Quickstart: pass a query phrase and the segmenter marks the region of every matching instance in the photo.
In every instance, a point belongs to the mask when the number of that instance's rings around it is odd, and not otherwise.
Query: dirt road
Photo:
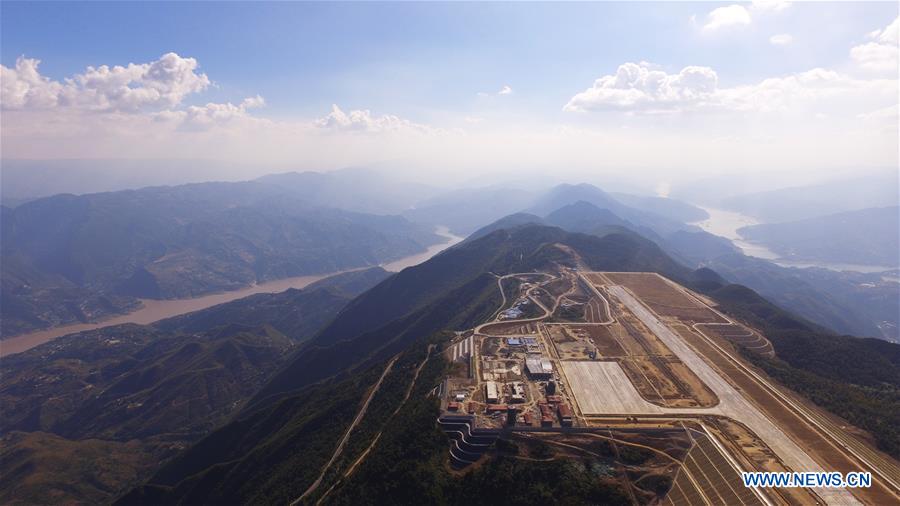
[[[379,389],[384,379],[391,370],[400,355],[397,355],[389,362],[369,394],[361,408],[341,439],[330,459],[323,467],[319,476],[302,495],[290,503],[291,506],[295,505],[317,489],[320,485],[325,475],[334,462],[341,454],[352,432],[364,416],[372,399]]]

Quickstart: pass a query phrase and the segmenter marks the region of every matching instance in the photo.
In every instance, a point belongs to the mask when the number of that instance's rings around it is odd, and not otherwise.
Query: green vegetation
[[[46,432],[10,432],[0,438],[0,503],[7,505],[71,504],[74,498],[85,504],[100,504],[108,502],[111,494],[139,483],[153,468],[157,457],[148,450],[148,445],[136,440],[127,442],[105,441],[94,439],[72,441]]]
[[[285,504],[300,496],[317,477],[320,470],[330,457],[338,441],[354,417],[366,392],[382,372],[384,363],[343,381],[334,381],[314,386],[232,421],[203,439],[165,466],[152,478],[147,486],[137,489],[120,500],[119,504],[169,504],[178,502],[224,504]]]
[[[621,485],[612,479],[597,475],[591,468],[577,461],[563,460],[550,460],[543,462],[520,460],[512,456],[500,456],[483,463],[461,477],[450,471],[447,465],[448,439],[434,424],[439,412],[436,399],[424,396],[430,386],[440,381],[444,371],[442,360],[432,359],[422,372],[414,394],[386,427],[377,445],[348,481],[334,490],[327,498],[327,504],[630,504],[629,499]],[[506,453],[513,453],[514,444],[509,443]]]
[[[761,331],[772,343],[777,355],[777,359],[767,359],[751,353],[744,353],[745,357],[783,384],[807,397],[817,404],[872,434],[879,448],[896,458],[900,458],[900,345],[877,339],[835,335],[814,326],[778,308],[747,288],[737,285],[730,285],[707,292],[720,303],[726,312],[748,322]]]
[[[890,339],[900,339],[897,325],[900,319],[897,309],[900,305],[900,295],[896,283],[883,280],[880,274],[867,274],[851,272],[838,272],[821,269],[788,269],[763,260],[732,253],[716,258],[706,265],[735,283],[749,287],[781,307],[808,320],[838,332],[861,336],[883,336]],[[890,322],[889,326],[879,327],[878,322]]]
[[[373,383],[391,357],[401,356],[376,395],[361,425],[353,432],[341,457],[337,460],[318,493],[323,493],[381,432],[379,443],[351,479],[336,490],[353,490],[357,479],[371,463],[385,468],[377,480],[367,480],[361,496],[377,502],[372,486],[385,486],[383,498],[392,497],[392,502],[451,502],[464,499],[445,466],[447,455],[447,438],[435,427],[436,405],[425,395],[439,382],[446,369],[436,350],[422,371],[408,402],[393,415],[430,343],[440,345],[450,337],[444,330],[469,328],[493,314],[501,300],[494,273],[525,272],[561,261],[571,262],[571,255],[557,244],[576,246],[587,263],[619,271],[644,260],[655,266],[678,268],[650,242],[628,236],[600,238],[572,234],[550,227],[527,227],[510,231],[498,231],[454,249],[389,278],[348,304],[331,324],[299,349],[236,418],[177,457],[141,488],[124,497],[121,503],[148,503],[184,501],[278,503],[300,495],[316,477],[364,398],[365,389]],[[557,462],[531,471],[549,480],[575,471]],[[608,484],[592,482],[576,488],[579,497],[588,498],[605,492]],[[549,492],[568,496],[547,484]],[[327,499],[341,501],[342,493]]]
[[[566,232],[552,227],[529,225],[493,232],[449,250],[427,262],[387,278],[346,305],[314,336],[306,322],[308,311],[317,312],[313,299],[302,305],[304,291],[246,299],[251,306],[229,305],[166,321],[156,328],[132,327],[137,337],[129,361],[115,360],[99,369],[100,378],[122,376],[120,381],[103,388],[122,399],[139,399],[143,392],[166,391],[158,385],[180,385],[181,378],[204,377],[236,359],[218,364],[206,350],[224,338],[244,361],[256,356],[243,346],[250,335],[292,345],[292,354],[278,353],[277,372],[270,375],[259,369],[255,385],[264,385],[247,401],[244,391],[235,396],[237,409],[205,419],[220,426],[201,438],[210,425],[198,427],[191,446],[167,462],[145,483],[118,499],[120,504],[219,503],[285,504],[298,497],[314,482],[390,359],[398,357],[341,454],[309,500],[341,504],[483,504],[501,502],[584,504],[616,504],[630,501],[620,482],[595,462],[557,458],[549,447],[546,461],[534,460],[534,447],[521,456],[503,442],[497,456],[460,475],[447,465],[448,440],[434,422],[438,415],[437,399],[428,394],[442,381],[447,367],[439,352],[454,330],[468,329],[491,315],[501,303],[496,276],[580,262],[600,271],[656,271],[710,294],[730,313],[757,327],[771,338],[781,360],[763,364],[772,375],[835,412],[872,431],[887,450],[896,443],[898,366],[897,348],[884,342],[833,336],[776,308],[747,288],[724,284],[712,270],[692,271],[675,262],[654,243],[624,229],[600,237]],[[621,446],[621,462],[638,466],[652,456],[647,451]],[[666,477],[645,476],[638,485],[650,496],[668,487]],[[340,287],[352,286],[345,280],[310,292],[309,297],[341,299]],[[186,340],[192,357],[210,357],[200,361],[182,359],[181,346],[165,347],[166,338],[177,335]],[[94,413],[115,412],[116,405],[76,398],[77,411],[88,405]],[[97,414],[77,419],[83,427],[114,430],[103,422],[110,414]],[[148,414],[129,422],[128,429],[162,421],[165,404],[157,402],[160,417]],[[111,348],[94,345],[79,353],[97,362]],[[342,477],[377,437],[378,443],[348,478]],[[66,412],[65,404],[27,420],[47,420]],[[229,318],[270,325],[247,327],[228,326]],[[200,423],[171,411],[173,424]],[[855,392],[890,393],[860,402]],[[417,367],[427,360],[406,401],[405,397]],[[64,370],[78,362],[59,360],[54,367]],[[171,363],[178,379],[163,377]],[[852,363],[875,364],[874,368],[850,367]],[[882,419],[875,418],[875,409],[880,406]],[[14,390],[28,391],[25,382]]]
[[[5,408],[0,413],[5,449],[2,474],[11,480],[1,489],[16,491],[17,498],[32,503],[105,502],[142,482],[164,462],[234,415],[288,357],[288,351],[311,336],[335,316],[350,298],[388,276],[380,267],[331,277],[303,290],[291,290],[276,294],[261,294],[160,322],[151,326],[123,325],[70,335],[3,360],[3,375],[0,381],[0,398]]]
[[[369,266],[422,251],[441,239],[424,226],[416,225],[399,216],[381,216],[313,206],[280,187],[256,182],[238,183],[206,183],[82,195],[58,195],[28,202],[13,209],[2,207],[2,271],[0,277],[3,301],[1,335],[6,336],[60,323],[91,320],[128,309],[136,303],[135,298],[181,298],[243,287],[255,282]]]

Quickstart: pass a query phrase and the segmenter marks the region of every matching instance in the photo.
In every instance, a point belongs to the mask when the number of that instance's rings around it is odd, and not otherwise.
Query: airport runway
[[[807,471],[820,472],[824,470],[808,454],[799,447],[782,431],[713,369],[686,344],[683,339],[661,322],[658,317],[642,304],[622,286],[612,285],[608,287],[609,292],[617,298],[634,314],[684,363],[719,397],[720,404],[708,412],[716,411],[743,423],[761,438],[782,460],[785,464],[795,471]],[[827,503],[841,505],[860,504],[852,494],[844,489],[817,488],[813,491]],[[664,412],[678,412],[683,410],[668,409]],[[701,408],[683,411],[702,412]]]

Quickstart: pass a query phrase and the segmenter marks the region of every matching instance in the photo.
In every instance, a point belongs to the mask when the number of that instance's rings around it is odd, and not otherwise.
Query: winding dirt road
[[[325,475],[329,469],[342,452],[352,432],[364,416],[372,399],[379,389],[383,381],[392,368],[394,364],[398,359],[400,355],[397,355],[389,362],[369,394],[361,408],[341,439],[330,459],[323,467],[319,476],[302,495],[290,503],[291,506],[295,505],[312,493],[319,487]]]

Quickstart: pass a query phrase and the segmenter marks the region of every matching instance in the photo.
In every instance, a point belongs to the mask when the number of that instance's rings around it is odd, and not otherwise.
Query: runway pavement
[[[634,314],[684,363],[720,398],[720,404],[708,412],[718,412],[743,423],[755,433],[794,471],[805,471],[820,472],[824,470],[756,407],[747,400],[686,344],[684,340],[660,321],[658,317],[642,304],[622,286],[613,285],[608,287],[609,292],[618,299]],[[817,488],[813,491],[829,504],[849,505],[860,504],[846,489]],[[684,410],[668,409],[663,412],[703,412],[698,409]]]

